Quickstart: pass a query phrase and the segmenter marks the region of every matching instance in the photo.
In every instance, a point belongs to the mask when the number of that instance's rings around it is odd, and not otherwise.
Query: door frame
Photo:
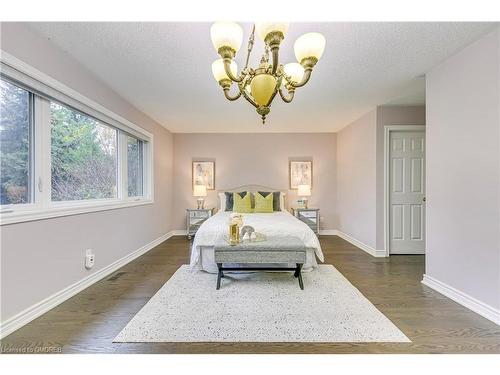
[[[385,256],[390,257],[390,246],[389,233],[390,229],[389,216],[390,193],[389,189],[390,167],[390,133],[394,131],[409,131],[407,132],[416,131],[426,131],[426,125],[388,125],[384,127],[384,238]],[[425,141],[424,146],[425,163],[427,163],[426,154],[426,150],[427,146]]]

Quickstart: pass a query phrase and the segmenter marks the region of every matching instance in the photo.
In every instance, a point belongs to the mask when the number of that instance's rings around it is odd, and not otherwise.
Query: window
[[[33,68],[2,55],[0,62],[0,225],[67,215],[148,204],[153,203],[153,135]]]
[[[136,138],[127,135],[127,173],[128,179],[127,184],[128,196],[132,197],[143,196],[143,142]]]
[[[31,165],[31,133],[32,105],[31,94],[27,91],[5,80],[0,80],[0,165],[1,205],[22,204],[31,202],[31,175],[30,171]]]
[[[105,125],[90,117],[58,103],[50,102],[51,118],[51,182],[52,192],[51,196],[53,201],[66,201],[113,198],[117,197],[117,130]]]

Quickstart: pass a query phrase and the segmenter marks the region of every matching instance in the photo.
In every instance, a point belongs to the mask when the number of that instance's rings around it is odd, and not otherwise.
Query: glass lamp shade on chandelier
[[[290,63],[283,65],[279,63],[279,50],[280,44],[285,37],[289,24],[284,22],[261,22],[255,23],[249,39],[245,66],[241,72],[237,74],[237,65],[234,59],[241,46],[243,38],[243,30],[239,24],[231,22],[216,22],[211,27],[210,33],[212,42],[217,53],[222,57],[212,63],[212,71],[215,79],[222,88],[226,98],[231,101],[237,100],[242,96],[255,107],[264,124],[273,100],[278,92],[284,102],[289,103],[293,100],[296,88],[302,87],[309,81],[313,68],[321,57],[325,48],[326,40],[322,34],[314,32],[307,33],[301,36],[295,41],[294,50],[298,63]],[[248,66],[250,56],[254,42],[255,33],[265,42],[265,49],[257,69]],[[237,84],[238,92],[234,95],[229,94],[233,82]],[[269,57],[270,53],[272,57],[272,63]]]

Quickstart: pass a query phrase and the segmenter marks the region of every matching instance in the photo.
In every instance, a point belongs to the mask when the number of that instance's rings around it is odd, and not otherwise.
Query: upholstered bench
[[[272,237],[268,238],[264,241],[246,241],[232,246],[223,239],[215,243],[214,250],[215,261],[218,267],[218,273],[216,290],[220,289],[221,280],[224,276],[224,271],[294,271],[294,277],[298,278],[299,285],[302,290],[304,289],[302,277],[301,273],[301,269],[306,260],[306,248],[303,242],[299,238],[290,236],[288,237]],[[252,266],[255,264],[288,264],[293,263],[296,267],[286,267]],[[237,264],[242,266],[234,267],[224,267],[223,264]]]

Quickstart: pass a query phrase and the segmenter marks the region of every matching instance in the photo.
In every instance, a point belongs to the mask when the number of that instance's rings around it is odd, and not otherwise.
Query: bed
[[[219,194],[226,192],[235,192],[248,191],[252,193],[259,191],[267,191],[271,192],[278,191],[282,192],[282,198],[280,204],[282,210],[271,213],[255,213],[243,214],[244,224],[253,226],[257,232],[262,233],[269,237],[283,237],[294,236],[300,238],[304,243],[307,249],[306,256],[306,262],[303,267],[303,271],[310,271],[318,266],[317,259],[323,263],[324,258],[318,238],[312,230],[304,223],[296,218],[286,210],[286,205],[285,194],[282,190],[272,189],[264,186],[254,185],[247,185],[236,188],[220,190]],[[194,238],[191,250],[190,266],[192,270],[202,270],[211,273],[217,273],[218,269],[214,257],[214,244],[227,234],[229,217],[233,211],[224,211],[224,203],[218,194],[219,198],[219,209],[217,213],[203,223],[198,230]]]

